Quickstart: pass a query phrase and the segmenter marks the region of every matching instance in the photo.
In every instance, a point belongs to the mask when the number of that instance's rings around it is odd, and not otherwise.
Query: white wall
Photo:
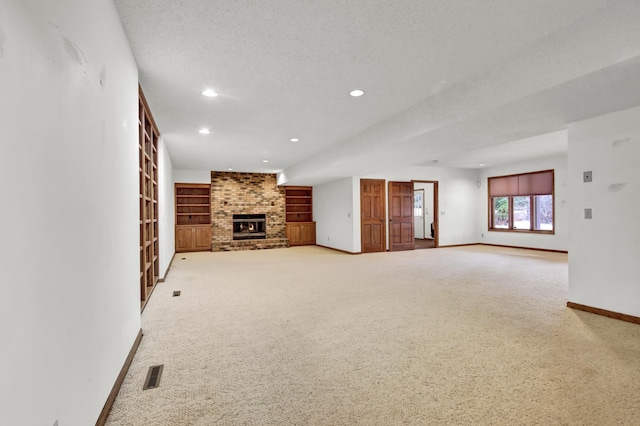
[[[174,170],[173,174],[175,183],[194,183],[211,184],[211,171],[207,170]]]
[[[480,173],[481,191],[480,189],[481,200],[478,211],[480,233],[477,237],[480,242],[490,244],[564,251],[568,251],[568,201],[569,193],[567,180],[568,176],[567,154],[557,156],[483,169]],[[487,186],[487,178],[491,177],[554,169],[554,218],[555,234],[546,234],[511,232],[489,231],[488,191]]]
[[[569,128],[569,186],[571,198],[569,209],[569,301],[580,304],[640,317],[640,229],[638,225],[640,208],[640,115],[640,108],[634,108],[571,124]],[[593,183],[583,183],[583,171],[592,171]],[[593,219],[589,220],[584,218],[584,208],[591,208]]]
[[[0,211],[0,262],[2,296],[0,300],[0,405],[0,425],[94,425],[140,328],[139,281],[139,246],[137,68],[112,0],[81,1],[1,0],[0,5],[0,197],[2,204]]]
[[[477,207],[480,199],[480,190],[476,184],[478,177],[478,171],[469,169],[461,169],[434,167],[426,167],[412,166],[365,176],[361,178],[376,179],[384,179],[388,181],[398,181],[425,180],[438,181],[439,203],[439,246],[478,243]],[[357,198],[359,199],[359,188],[358,186]],[[387,222],[387,240],[389,235]],[[358,226],[358,239],[360,230]]]
[[[354,253],[360,252],[359,230],[357,242],[355,236],[355,228],[360,229],[360,212],[359,203],[353,203],[356,198],[355,194],[359,193],[359,180],[349,177],[313,187],[313,201],[314,219],[316,223],[316,244]]]
[[[173,257],[175,253],[175,215],[174,184],[173,167],[171,158],[164,142],[163,136],[160,136],[158,143],[158,163],[159,177],[158,186],[159,198],[158,202],[159,206],[159,243],[160,253],[159,257],[160,263],[160,278],[164,279]]]

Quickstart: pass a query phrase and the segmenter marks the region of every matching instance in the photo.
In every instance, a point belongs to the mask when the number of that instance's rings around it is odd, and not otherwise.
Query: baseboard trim
[[[359,252],[351,252],[344,250],[326,246],[318,244],[315,245],[322,248],[323,248],[332,250],[347,254],[354,255],[359,255],[363,253]]]
[[[461,247],[470,246],[481,245],[478,243],[464,243],[466,244],[462,244],[444,245],[439,245],[436,247],[434,248],[448,248]]]
[[[519,249],[533,250],[540,251],[548,252],[561,253],[567,254],[569,252],[565,250],[559,250],[549,249],[539,248],[520,246],[502,245],[496,244],[480,243],[476,243],[479,245],[489,246],[496,247],[512,248]]]
[[[143,330],[140,329],[131,349],[117,378],[97,421],[96,422],[96,426],[103,426],[106,422],[107,418],[126,375],[143,336]]]
[[[607,310],[605,309],[597,308],[572,302],[567,302],[567,307],[611,318],[640,325],[640,317],[629,315]]]
[[[168,267],[167,268],[162,278],[159,278],[158,282],[165,282],[165,280],[170,271],[171,268],[176,255],[175,251],[174,253]]]

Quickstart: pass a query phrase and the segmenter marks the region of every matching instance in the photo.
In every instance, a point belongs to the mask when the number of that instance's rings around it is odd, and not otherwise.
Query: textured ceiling
[[[311,184],[342,176],[361,175],[403,165],[431,163],[460,167],[488,166],[566,151],[566,131],[545,137],[520,140],[565,129],[566,123],[640,104],[640,2],[605,0],[486,0],[398,0],[271,0],[164,0],[160,1],[114,0],[140,69],[140,82],[177,169],[283,172],[290,183]],[[217,98],[205,98],[199,93],[209,87],[220,93]],[[355,87],[367,91],[361,98],[352,98],[347,93]],[[211,135],[198,134],[200,127],[211,128]]]

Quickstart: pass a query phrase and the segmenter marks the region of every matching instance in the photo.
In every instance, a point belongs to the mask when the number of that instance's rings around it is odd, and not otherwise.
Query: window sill
[[[553,235],[555,234],[555,231],[539,230],[514,229],[505,229],[493,228],[489,228],[488,231],[491,232],[496,232],[517,233],[542,234]]]

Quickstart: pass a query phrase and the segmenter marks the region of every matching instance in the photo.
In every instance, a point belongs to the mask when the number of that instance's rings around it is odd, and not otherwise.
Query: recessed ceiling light
[[[355,89],[349,92],[349,94],[353,97],[359,97],[363,95],[364,95],[364,91],[360,89]]]
[[[294,142],[299,142],[299,139],[297,138],[291,138],[290,141],[296,143]]]
[[[215,91],[210,89],[207,89],[201,92],[202,94],[203,95],[207,97],[216,97],[219,95]]]
[[[226,170],[230,171],[233,171],[233,168],[229,168]]]
[[[480,163],[479,165],[480,167],[484,167],[486,165],[484,163]]]
[[[261,161],[264,163],[268,163],[270,161],[266,159],[265,159]]]
[[[206,128],[201,128],[199,131],[200,134],[210,134],[210,130]]]

